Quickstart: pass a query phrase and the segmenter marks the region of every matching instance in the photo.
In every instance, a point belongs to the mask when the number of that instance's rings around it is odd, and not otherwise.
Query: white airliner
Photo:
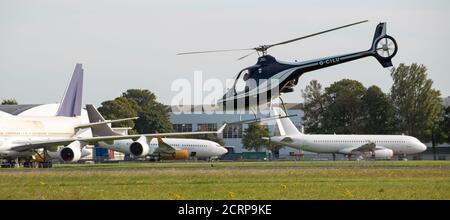
[[[311,135],[303,134],[297,129],[289,118],[276,119],[276,120],[281,136],[270,137],[270,141],[291,147],[311,152],[320,153],[326,153],[351,155],[355,155],[359,157],[367,157],[369,156],[375,159],[390,159],[395,155],[417,154],[426,150],[426,146],[415,137],[403,135]],[[271,111],[276,115],[285,116],[284,111],[278,107],[273,107]]]
[[[161,138],[160,136],[155,138],[147,138],[143,137],[135,140],[129,139],[121,140],[117,140],[113,142],[99,142],[98,146],[138,157],[154,156],[160,159],[181,159],[185,160],[191,157],[211,159],[215,159],[227,153],[227,149],[212,141],[199,139],[171,138]],[[112,130],[107,124],[102,123],[91,127],[93,136],[99,137],[104,136],[109,136],[120,135]],[[106,121],[93,105],[86,105],[86,109],[91,123],[103,122]],[[223,130],[224,126],[218,130],[219,133]]]
[[[217,133],[213,131],[207,132],[191,132],[177,133],[155,134],[147,134],[120,136],[116,135],[100,137],[79,137],[79,131],[93,126],[103,124],[121,121],[131,119],[123,119],[86,124],[82,124],[80,116],[81,112],[83,80],[83,70],[81,64],[76,64],[75,69],[60,106],[55,116],[27,117],[29,116],[15,116],[4,112],[0,112],[0,159],[16,160],[20,157],[29,157],[34,154],[37,149],[43,148],[48,150],[58,148],[56,154],[61,160],[69,162],[76,162],[84,155],[83,146],[95,144],[101,141],[107,142],[116,140],[146,138],[164,136]]]

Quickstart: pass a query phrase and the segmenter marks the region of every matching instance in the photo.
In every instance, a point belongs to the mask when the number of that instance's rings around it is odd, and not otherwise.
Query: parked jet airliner
[[[146,138],[142,138],[135,140],[129,139],[121,140],[117,140],[113,142],[99,142],[98,146],[127,154],[131,154],[136,157],[145,157],[149,155],[162,159],[187,159],[191,157],[213,159],[227,153],[226,149],[215,142],[207,140],[178,138],[164,138],[158,137],[152,139]],[[91,127],[93,136],[109,136],[120,135],[112,130],[108,125],[103,123],[103,124],[96,125]],[[102,122],[106,121],[93,105],[86,105],[86,109],[91,123]],[[218,132],[222,132],[225,125],[224,124]]]
[[[364,157],[369,156],[376,159],[390,159],[395,155],[400,155],[404,157],[408,154],[416,154],[425,151],[426,147],[424,144],[414,137],[405,135],[319,135],[309,135],[301,133],[298,130],[289,118],[283,118],[279,119],[276,119],[277,125],[281,135],[279,136],[270,137],[270,141],[291,147],[311,152],[320,153],[326,153],[352,155],[362,156]],[[271,111],[276,115],[284,116],[285,112],[280,107],[273,107]]]
[[[29,116],[17,116],[2,112],[0,112],[0,159],[16,160],[20,157],[29,158],[31,155],[36,154],[36,150],[44,148],[46,150],[58,148],[56,154],[61,160],[68,162],[77,162],[83,155],[84,146],[95,144],[101,141],[106,142],[125,139],[143,139],[152,137],[169,136],[199,134],[218,133],[211,131],[156,134],[122,135],[115,135],[99,137],[79,137],[78,131],[97,125],[127,120],[131,119],[122,119],[86,124],[82,124],[80,115],[81,113],[83,78],[83,69],[81,64],[76,64],[75,69],[60,106],[55,116],[27,117]]]

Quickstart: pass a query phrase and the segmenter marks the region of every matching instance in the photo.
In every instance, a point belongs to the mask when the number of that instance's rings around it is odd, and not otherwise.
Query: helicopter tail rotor
[[[380,23],[376,28],[372,44],[370,51],[374,57],[378,60],[383,67],[389,67],[393,66],[391,59],[395,56],[398,50],[398,46],[396,40],[392,37],[386,34],[386,23]]]

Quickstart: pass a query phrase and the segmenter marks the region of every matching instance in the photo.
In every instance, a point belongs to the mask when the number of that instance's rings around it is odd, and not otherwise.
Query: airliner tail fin
[[[279,116],[284,118],[282,118],[276,119],[277,125],[280,132],[280,135],[284,136],[287,135],[302,135],[295,126],[292,122],[288,117],[286,117],[285,118],[286,114],[281,108],[277,107],[272,107],[271,112],[272,116]]]
[[[63,98],[56,115],[57,116],[73,117],[81,115],[82,93],[83,85],[83,71],[82,64],[76,64],[75,69],[72,76],[68,87]]]

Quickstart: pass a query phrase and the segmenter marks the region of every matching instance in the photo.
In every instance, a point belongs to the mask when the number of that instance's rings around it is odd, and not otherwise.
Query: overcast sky
[[[174,54],[185,51],[253,47],[258,45],[274,43],[330,28],[366,19],[371,22],[271,49],[270,54],[284,61],[303,60],[369,49],[376,25],[381,21],[388,21],[388,33],[396,39],[399,45],[399,52],[393,60],[394,64],[418,62],[427,66],[435,88],[440,90],[443,96],[450,96],[449,76],[450,26],[450,0],[424,1],[420,0],[336,1],[265,1],[261,0],[243,1],[212,1],[208,0],[188,1],[181,0],[145,1],[46,1],[0,0],[0,99],[15,98],[21,103],[52,103],[60,101],[76,62],[83,63],[85,71],[84,84],[84,104],[90,103],[98,105],[103,101],[115,98],[128,88],[144,88],[153,91],[161,102],[168,104],[177,92],[171,91],[171,84],[176,79],[183,78],[193,80],[194,71],[203,71],[204,79],[215,78],[222,80],[233,78],[242,68],[255,64],[257,56],[237,61],[246,52],[201,55],[179,56]],[[316,79],[325,86],[344,78],[361,81],[366,87],[376,85],[388,92],[392,82],[389,70],[382,68],[374,58],[369,57],[364,59],[305,74],[294,92],[285,96],[285,101],[292,102],[302,101],[300,92],[310,80]]]

